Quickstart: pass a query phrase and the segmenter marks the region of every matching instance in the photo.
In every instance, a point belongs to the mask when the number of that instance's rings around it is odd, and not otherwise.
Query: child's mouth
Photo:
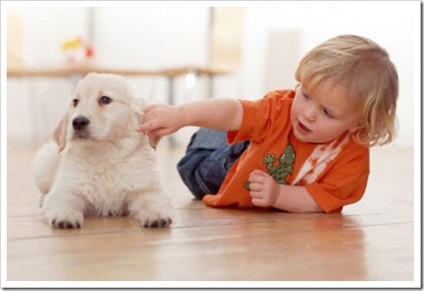
[[[299,120],[298,124],[298,128],[300,132],[305,133],[309,133],[312,131],[302,123]]]

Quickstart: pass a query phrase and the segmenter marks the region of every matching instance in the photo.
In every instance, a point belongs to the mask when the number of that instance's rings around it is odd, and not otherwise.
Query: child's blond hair
[[[351,35],[342,35],[331,39],[314,48],[304,56],[297,69],[295,75],[296,79],[305,88],[312,92],[322,82],[330,81],[332,85],[342,86],[346,91],[348,96],[354,99],[363,121],[363,127],[355,133],[355,138],[358,143],[369,145],[381,145],[391,142],[396,136],[396,106],[398,95],[398,76],[395,67],[391,61],[387,52],[373,41],[362,37]]]

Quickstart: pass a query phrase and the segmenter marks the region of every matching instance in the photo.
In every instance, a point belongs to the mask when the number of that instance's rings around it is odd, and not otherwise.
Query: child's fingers
[[[136,128],[137,133],[138,132],[145,132],[146,130],[145,126],[143,125],[142,125]]]
[[[254,198],[251,200],[253,205],[260,207],[265,207],[269,206],[265,201],[265,200],[258,198]]]
[[[150,112],[156,108],[156,104],[152,104],[145,106],[145,107],[143,111],[145,112],[143,113],[147,113]]]
[[[154,125],[152,125],[152,122],[149,122],[145,123],[141,125],[137,128],[136,127],[136,131],[141,132],[149,132],[155,130]]]
[[[151,105],[147,105],[144,107],[144,111],[146,112],[152,109],[152,107],[153,109],[155,105],[153,104],[149,104]]]
[[[261,170],[257,169],[253,170],[250,174],[250,176],[263,176],[261,177],[268,175],[267,173]]]
[[[257,182],[257,183],[261,182],[265,179],[268,174],[260,170],[255,170],[251,172],[248,179],[250,183],[254,183]]]
[[[250,188],[251,193],[261,191],[261,190],[263,187],[261,183],[259,182],[250,182],[249,188]]]
[[[159,127],[151,130],[147,130],[147,134],[151,137],[161,137],[167,135],[169,135],[175,132],[175,130],[171,128],[163,127]]]

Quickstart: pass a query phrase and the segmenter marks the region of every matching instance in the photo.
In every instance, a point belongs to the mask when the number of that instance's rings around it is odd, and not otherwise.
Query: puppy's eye
[[[99,104],[102,105],[106,105],[112,102],[112,99],[111,98],[106,96],[102,96],[99,100]]]
[[[73,99],[73,102],[72,100],[73,104],[72,102],[73,106],[76,107],[78,105],[79,101],[78,99]]]

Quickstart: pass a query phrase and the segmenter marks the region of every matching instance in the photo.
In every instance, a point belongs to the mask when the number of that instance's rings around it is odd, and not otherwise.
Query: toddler
[[[247,208],[256,207],[275,208],[290,212],[341,212],[344,206],[358,201],[363,197],[367,184],[369,172],[369,150],[371,146],[387,144],[395,137],[396,104],[398,95],[398,78],[396,70],[386,51],[373,41],[356,35],[341,35],[324,42],[307,53],[300,62],[295,74],[298,83],[294,90],[276,90],[255,101],[219,98],[201,100],[176,106],[157,104],[146,107],[143,123],[138,130],[153,136],[170,135],[185,126],[197,126],[202,128],[192,137],[185,156],[177,166],[183,180],[196,197],[202,199],[206,205],[218,207],[234,207]]]

